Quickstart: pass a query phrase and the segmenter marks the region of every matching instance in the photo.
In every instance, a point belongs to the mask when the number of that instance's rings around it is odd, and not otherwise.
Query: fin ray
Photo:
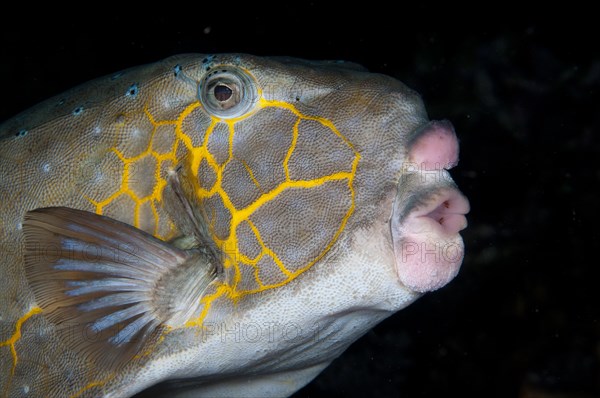
[[[136,303],[141,301],[141,298],[139,292],[121,292],[117,293],[104,295],[81,304],[78,307],[79,310],[88,312],[99,309],[108,307],[112,307],[131,304]]]
[[[109,314],[99,319],[91,325],[91,329],[97,332],[102,331],[108,328],[116,325],[120,323],[128,320],[138,315],[145,313],[147,310],[143,304],[135,304],[137,305],[130,306],[118,311]]]
[[[76,296],[93,293],[123,291],[143,291],[147,288],[138,284],[126,278],[104,278],[99,280],[79,281],[68,281],[66,285],[69,287],[73,287],[74,289],[69,290],[65,293],[70,296]]]
[[[148,314],[144,314],[126,326],[126,327],[121,330],[114,336],[109,339],[109,340],[118,346],[131,341],[137,333],[141,331],[145,326],[151,326],[153,321],[154,321],[153,317]]]

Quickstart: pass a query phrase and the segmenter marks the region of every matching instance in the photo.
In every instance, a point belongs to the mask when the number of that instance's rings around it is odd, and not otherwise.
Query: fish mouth
[[[464,244],[459,232],[468,226],[466,216],[470,209],[468,199],[452,184],[444,187],[418,193],[398,194],[395,203],[390,224],[396,263],[396,268],[400,282],[413,291],[420,292],[433,291],[445,285],[458,274],[464,255]],[[401,208],[400,203],[406,203]]]
[[[443,120],[429,122],[412,132],[407,147],[407,161],[399,181],[390,224],[397,272],[400,282],[408,288],[416,292],[425,292],[435,290],[445,285],[458,274],[464,255],[464,244],[459,232],[467,226],[466,215],[469,210],[469,203],[459,190],[447,171],[458,163],[458,141],[451,122]]]
[[[404,210],[405,215],[399,226],[400,230],[404,233],[412,233],[417,234],[434,232],[444,236],[452,236],[458,233],[467,227],[467,222],[466,215],[470,209],[469,203],[465,196],[456,188],[442,188],[423,197],[414,203],[408,211]]]

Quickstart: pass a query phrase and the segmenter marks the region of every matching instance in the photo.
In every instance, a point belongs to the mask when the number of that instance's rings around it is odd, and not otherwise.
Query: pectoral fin
[[[214,279],[215,269],[212,259],[198,251],[185,251],[174,247],[134,227],[106,217],[75,209],[57,207],[40,209],[28,212],[23,225],[25,240],[25,273],[38,305],[42,308],[48,320],[54,324],[63,341],[76,351],[80,351],[93,361],[112,368],[125,363],[146,346],[159,337],[166,328],[182,326],[198,308],[202,293]]]

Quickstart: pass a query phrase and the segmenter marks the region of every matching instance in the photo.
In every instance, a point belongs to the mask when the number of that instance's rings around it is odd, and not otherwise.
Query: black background
[[[423,298],[373,329],[295,397],[337,396],[466,397],[600,397],[600,318],[596,251],[599,245],[599,203],[600,54],[593,12],[568,4],[569,9],[551,10],[549,5],[533,10],[491,4],[463,10],[424,4],[394,11],[374,3],[356,8],[349,4],[327,8],[310,3],[282,3],[240,8],[233,4],[165,4],[163,9],[128,10],[96,6],[82,13],[79,8],[39,10],[36,18],[26,9],[3,15],[0,34],[1,121],[48,97],[95,77],[183,52],[245,52],[260,55],[288,55],[312,59],[343,59],[361,63],[373,71],[395,76],[422,94],[432,119],[451,119],[461,140],[461,162],[452,174],[471,202],[470,226],[463,234],[468,252],[460,274],[450,285]]]

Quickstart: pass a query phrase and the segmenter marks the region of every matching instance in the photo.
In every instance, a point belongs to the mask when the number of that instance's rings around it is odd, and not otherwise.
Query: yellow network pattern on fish
[[[143,111],[153,127],[148,147],[135,156],[127,157],[118,148],[111,148],[122,163],[123,171],[119,189],[101,201],[87,198],[95,206],[97,214],[103,214],[105,207],[122,195],[130,196],[134,204],[134,226],[140,227],[140,209],[143,204],[150,204],[154,218],[154,235],[158,238],[165,240],[173,236],[160,235],[158,209],[161,205],[163,190],[167,184],[167,176],[164,172],[163,163],[167,161],[168,167],[173,168],[183,160],[195,179],[196,196],[201,201],[217,195],[231,215],[228,237],[222,239],[213,234],[214,239],[224,252],[232,255],[226,256],[223,266],[227,268],[234,267],[233,280],[224,282],[201,299],[202,311],[198,317],[187,322],[186,326],[201,326],[213,301],[219,297],[225,296],[235,301],[246,295],[260,292],[285,285],[307,270],[326,254],[342,232],[348,219],[354,211],[355,194],[353,184],[360,156],[351,143],[337,129],[332,122],[324,118],[301,114],[295,106],[287,102],[263,99],[262,94],[254,109],[250,112],[240,117],[232,119],[223,119],[212,117],[200,145],[194,145],[194,141],[188,132],[184,131],[183,122],[193,111],[202,106],[200,102],[195,102],[186,107],[175,120],[156,120],[146,107]],[[250,220],[250,216],[267,203],[273,200],[283,192],[291,188],[300,188],[309,189],[320,186],[331,181],[346,181],[351,197],[350,205],[333,237],[320,254],[301,267],[293,271],[289,270],[285,263],[268,245],[262,237],[259,228]],[[297,119],[293,126],[292,141],[283,161],[285,180],[272,190],[263,193],[252,203],[243,208],[236,208],[222,184],[224,169],[233,158],[233,145],[236,123],[248,118],[260,110],[269,107],[277,107],[291,112]],[[300,180],[291,180],[288,163],[296,147],[299,133],[299,125],[302,120],[316,121],[333,133],[353,151],[354,157],[350,171],[342,171],[314,179]],[[154,186],[149,194],[142,196],[136,193],[134,186],[136,182],[132,175],[133,165],[147,157],[154,157]],[[208,142],[217,123],[226,123],[229,135],[228,157],[222,164],[218,163],[208,148]],[[260,254],[253,258],[249,258],[240,252],[235,228],[243,222],[247,222],[261,248]],[[265,284],[260,280],[258,262],[264,257],[270,257],[286,278],[277,283]],[[160,151],[153,147],[153,143],[161,126],[171,126],[175,132],[175,138],[169,151]],[[238,285],[241,279],[240,262],[253,268],[258,288],[250,290],[241,290]],[[216,180],[211,187],[203,187],[197,182],[199,169],[203,161],[213,170]],[[244,162],[243,164],[254,184],[261,188],[250,167]],[[183,148],[185,155],[184,159],[179,159]]]
[[[353,183],[360,156],[353,146],[337,129],[332,122],[324,118],[302,114],[290,103],[266,100],[261,96],[254,109],[249,113],[238,118],[225,120],[213,117],[206,131],[201,145],[195,146],[192,139],[182,128],[183,120],[202,104],[194,102],[183,110],[175,120],[156,120],[146,107],[143,111],[153,127],[147,148],[134,156],[128,157],[116,147],[110,148],[122,164],[121,182],[118,189],[103,200],[85,197],[95,208],[96,214],[103,214],[107,206],[123,195],[128,196],[134,202],[133,225],[139,228],[141,224],[140,210],[145,204],[150,206],[154,219],[153,235],[160,239],[167,240],[173,236],[159,233],[159,208],[163,199],[163,191],[167,184],[164,167],[176,168],[182,148],[186,151],[186,165],[196,179],[202,161],[206,161],[216,175],[216,180],[210,189],[196,185],[196,196],[201,201],[217,194],[231,215],[229,236],[222,240],[214,236],[215,241],[227,253],[234,253],[225,259],[224,267],[234,269],[234,280],[218,284],[212,292],[201,298],[202,309],[199,315],[186,323],[185,327],[201,327],[215,299],[226,296],[235,302],[242,297],[285,285],[307,270],[326,254],[342,232],[355,207],[355,194]],[[290,271],[283,260],[271,249],[262,237],[259,228],[249,219],[252,214],[289,188],[303,188],[308,189],[320,186],[331,181],[346,181],[351,197],[350,205],[333,237],[320,254],[298,269]],[[222,186],[223,170],[233,158],[233,144],[236,123],[251,116],[266,107],[277,107],[290,111],[298,118],[293,127],[292,142],[283,161],[285,180],[272,190],[264,193],[252,203],[243,208],[237,209]],[[306,180],[291,180],[288,164],[297,143],[299,132],[299,125],[302,120],[316,121],[337,135],[355,154],[350,171],[337,172],[323,177]],[[216,125],[221,122],[227,124],[229,131],[229,153],[226,161],[219,165],[208,149],[208,141]],[[154,158],[154,184],[149,194],[140,195],[135,188],[134,164],[148,157]],[[42,312],[42,308],[34,307],[16,321],[14,333],[7,340],[0,342],[0,347],[9,347],[13,361],[9,381],[5,390],[7,394],[18,362],[18,357],[15,345],[21,337],[21,330],[24,323],[33,316]],[[256,257],[250,258],[240,252],[235,228],[243,222],[247,222],[262,250]],[[260,280],[258,263],[264,257],[270,257],[286,277],[278,283],[266,285]],[[175,139],[169,151],[158,150],[153,144],[161,126],[171,126],[175,132]],[[253,290],[239,290],[238,285],[241,279],[240,263],[253,267],[258,288]],[[93,389],[101,389],[114,375],[93,381],[77,391],[71,397],[78,397]],[[243,162],[253,183],[260,187],[249,165]],[[116,128],[125,126],[127,115],[120,115]]]

